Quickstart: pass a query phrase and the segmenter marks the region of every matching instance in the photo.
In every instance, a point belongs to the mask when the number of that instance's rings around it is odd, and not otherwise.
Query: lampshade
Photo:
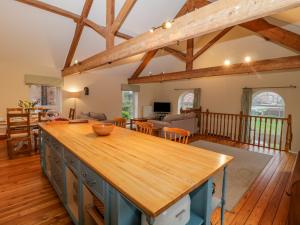
[[[67,95],[68,98],[80,98],[80,92],[68,92]]]

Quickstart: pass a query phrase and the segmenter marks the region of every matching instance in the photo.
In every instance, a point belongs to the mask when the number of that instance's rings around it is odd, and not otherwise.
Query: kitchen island
[[[141,216],[145,214],[149,225],[154,224],[155,218],[185,196],[190,194],[191,202],[190,210],[191,214],[188,225],[210,224],[212,197],[212,176],[218,171],[225,168],[233,158],[228,156],[187,145],[181,144],[122,128],[116,127],[109,136],[97,137],[93,132],[91,123],[85,124],[66,124],[62,125],[46,124],[40,124],[41,132],[41,165],[44,172],[48,177],[50,181],[75,224],[135,225],[142,225]]]

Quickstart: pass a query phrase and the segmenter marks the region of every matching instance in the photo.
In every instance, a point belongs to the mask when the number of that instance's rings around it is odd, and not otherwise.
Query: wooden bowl
[[[111,123],[98,123],[100,124],[96,124],[92,125],[93,131],[99,136],[105,136],[109,135],[112,131],[114,127],[115,126]]]

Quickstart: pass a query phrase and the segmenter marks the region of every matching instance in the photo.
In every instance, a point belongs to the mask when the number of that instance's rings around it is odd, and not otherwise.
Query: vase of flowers
[[[19,100],[18,105],[19,107],[23,108],[24,111],[28,112],[35,107],[38,103],[38,101],[31,101],[23,100]]]

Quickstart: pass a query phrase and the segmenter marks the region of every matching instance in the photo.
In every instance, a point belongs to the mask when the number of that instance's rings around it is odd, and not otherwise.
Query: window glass
[[[178,110],[180,113],[180,109],[186,110],[187,109],[193,108],[194,100],[194,93],[192,92],[185,92],[187,93],[183,93],[179,98]]]
[[[131,119],[137,117],[137,93],[132,91],[122,91],[122,117],[126,119]]]
[[[285,113],[285,108],[284,101],[282,97],[276,93],[272,92],[264,92],[254,95],[252,102],[251,113],[253,115],[263,116],[274,117],[284,117]]]
[[[60,99],[60,89],[57,87],[43,86],[35,85],[31,85],[30,88],[30,100],[32,101],[36,101],[39,103],[36,105],[41,106],[45,106],[52,109],[59,111]]]

